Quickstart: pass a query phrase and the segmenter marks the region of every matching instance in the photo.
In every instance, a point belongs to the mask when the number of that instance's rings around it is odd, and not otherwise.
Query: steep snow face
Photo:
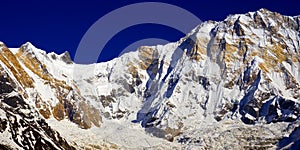
[[[291,141],[281,140],[278,146],[285,146],[290,142],[296,141],[293,135],[298,133],[300,92],[299,86],[300,80],[300,36],[299,17],[290,17],[263,9],[245,14],[231,15],[221,22],[208,21],[201,24],[179,41],[165,45],[149,46],[140,47],[137,51],[128,53],[108,62],[88,65],[82,65],[71,62],[68,53],[58,55],[54,53],[47,53],[36,48],[28,42],[19,49],[10,50],[0,43],[2,49],[0,57],[1,63],[19,87],[18,92],[22,93],[43,116],[48,119],[49,124],[57,130],[64,133],[65,138],[74,142],[82,142],[79,148],[92,144],[100,146],[105,143],[115,148],[114,142],[119,148],[158,147],[178,147],[179,142],[183,148],[237,148],[275,148],[279,140],[290,133]],[[79,140],[84,133],[89,137],[99,137],[103,142]],[[87,130],[77,130],[74,124],[69,128],[61,126],[57,121],[61,121],[68,124],[72,122]],[[117,127],[120,139],[113,135]],[[146,139],[139,143],[135,143],[138,138]]]
[[[108,75],[102,74],[101,79],[107,78],[107,84],[118,84],[105,89],[103,94],[108,94],[107,89],[111,89],[111,93],[118,90],[113,88],[121,85],[131,95],[143,96],[142,100],[133,98],[130,99],[141,103],[141,107],[138,111],[134,122],[141,122],[142,127],[153,127],[165,130],[169,129],[181,131],[181,127],[188,129],[201,122],[217,122],[227,118],[241,118],[242,123],[253,124],[263,121],[271,122],[296,120],[299,112],[296,108],[298,107],[299,95],[299,37],[299,33],[295,18],[284,16],[263,9],[257,12],[230,16],[223,22],[207,22],[200,25],[184,38],[176,43],[171,43],[164,46],[142,47],[136,52],[138,56],[133,54],[125,55],[115,61],[113,66]],[[123,109],[132,110],[131,106],[126,106],[122,100],[118,100],[120,96],[114,97],[110,93],[111,103],[110,109],[115,110],[114,101]],[[111,115],[115,113],[108,110],[107,114]],[[292,105],[289,109],[282,105]],[[137,80],[140,84],[134,85]]]
[[[95,77],[88,78],[97,90],[94,92],[97,93],[103,108],[101,110],[106,119],[129,121],[141,124],[145,131],[155,136],[167,139],[171,141],[180,139],[180,135],[202,129],[202,126],[214,124],[222,126],[222,122],[235,120],[242,124],[265,124],[279,122],[294,122],[299,116],[299,27],[298,18],[285,16],[262,9],[256,12],[230,16],[222,22],[215,22],[211,21],[201,24],[185,37],[175,43],[149,47],[141,47],[135,52],[124,55],[110,62],[95,65]],[[80,86],[86,87],[90,84],[79,78]],[[97,106],[97,97],[89,100]],[[91,92],[85,95],[93,95]]]

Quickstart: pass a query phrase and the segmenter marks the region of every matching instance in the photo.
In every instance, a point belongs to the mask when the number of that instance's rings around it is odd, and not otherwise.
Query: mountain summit
[[[40,148],[65,149],[103,148],[116,149],[170,148],[243,149],[257,149],[296,148],[300,142],[297,136],[299,134],[300,92],[300,17],[285,16],[265,9],[261,9],[255,12],[244,14],[231,15],[221,22],[209,21],[202,23],[177,42],[163,45],[139,47],[136,51],[125,54],[108,62],[86,65],[77,64],[72,62],[68,53],[58,55],[54,53],[47,53],[27,43],[16,49],[7,48],[4,43],[0,43],[0,94],[1,98],[0,109],[0,133],[3,137],[0,141],[0,145],[5,148],[36,149]]]

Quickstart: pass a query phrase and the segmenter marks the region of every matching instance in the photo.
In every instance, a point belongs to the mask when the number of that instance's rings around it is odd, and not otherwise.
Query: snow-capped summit
[[[45,136],[43,129],[37,128],[45,141],[52,141],[50,145],[57,145],[56,149],[73,147],[78,149],[99,147],[118,148],[195,148],[222,149],[269,148],[273,149],[291,146],[298,140],[293,137],[299,129],[300,77],[300,17],[285,16],[265,9],[261,9],[255,12],[231,15],[221,22],[209,21],[202,23],[177,42],[154,46],[144,46],[133,52],[127,53],[113,60],[99,64],[83,65],[72,63],[68,52],[58,55],[52,52],[48,54],[29,43],[24,44],[17,50],[11,50],[2,44],[0,55],[1,76],[6,79],[0,82],[5,90],[2,94],[1,106],[0,111],[7,115],[1,116],[10,128],[21,130],[8,122],[10,114],[15,107],[22,107],[22,111],[30,110],[36,114],[36,118],[46,119],[45,124],[60,133],[59,141],[65,139],[65,147],[50,135],[55,133],[49,133]],[[13,147],[26,147],[33,148],[37,144],[22,142],[18,140],[25,137],[21,134],[16,134],[5,128],[2,133],[13,139],[13,145],[4,143]],[[12,95],[17,95],[19,102],[15,105],[8,101]],[[21,114],[17,119],[20,124],[23,119]],[[39,140],[33,136],[27,135],[33,139]]]

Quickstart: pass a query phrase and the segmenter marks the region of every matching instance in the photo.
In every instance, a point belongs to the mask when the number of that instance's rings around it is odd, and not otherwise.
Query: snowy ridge
[[[140,47],[137,51],[128,53],[110,61],[102,63],[86,65],[76,64],[71,61],[68,52],[58,55],[52,52],[48,54],[29,43],[24,44],[18,49],[8,49],[5,45],[1,44],[0,64],[16,85],[15,89],[36,112],[45,119],[48,124],[77,149],[90,148],[107,148],[114,149],[123,148],[127,149],[158,148],[168,149],[177,148],[200,149],[198,148],[217,149],[231,148],[238,149],[273,149],[291,146],[298,140],[295,136],[299,131],[300,75],[300,18],[286,16],[260,8],[257,12],[251,12],[244,14],[231,15],[221,22],[208,21],[201,24],[177,42],[161,45]],[[26,81],[18,75],[27,76]],[[10,145],[6,140],[3,145]]]

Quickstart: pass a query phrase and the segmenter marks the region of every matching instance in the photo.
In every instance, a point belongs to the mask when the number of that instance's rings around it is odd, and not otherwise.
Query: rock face
[[[72,82],[69,83],[65,80],[59,79],[50,74],[46,65],[43,61],[46,59],[51,61],[50,57],[43,51],[38,50],[29,43],[26,43],[16,51],[11,50],[3,44],[0,45],[1,49],[0,51],[1,81],[1,104],[5,118],[7,119],[2,120],[3,132],[11,131],[11,138],[16,145],[16,147],[20,147],[24,149],[40,149],[44,148],[57,149],[75,149],[66,142],[64,138],[60,137],[59,133],[51,128],[44,119],[56,118],[58,121],[67,119],[77,124],[79,128],[87,129],[93,126],[100,127],[102,122],[99,110],[87,104],[85,98],[82,97],[76,85]],[[67,53],[59,56],[55,54],[61,63],[67,64],[71,64],[65,61],[68,55]],[[62,76],[64,74],[60,72]],[[23,129],[25,130],[23,134]]]
[[[85,148],[79,145],[87,145],[91,148],[106,147],[102,144],[87,140],[76,140],[82,133],[90,135],[90,130],[101,133],[92,137],[98,139],[105,139],[106,143],[116,143],[119,148],[167,148],[171,147],[221,149],[227,148],[242,149],[272,149],[297,146],[299,125],[300,101],[300,34],[299,17],[290,17],[263,9],[256,12],[228,16],[225,20],[220,22],[208,21],[201,24],[177,42],[164,45],[140,47],[137,51],[128,53],[108,62],[88,65],[82,65],[71,62],[68,53],[60,55],[52,53],[47,54],[28,43],[24,44],[19,50],[14,51],[1,44],[0,62],[2,69],[10,79],[7,84],[1,84],[2,99],[1,104],[14,107],[20,104],[24,105],[30,102],[37,115],[49,120],[54,119],[59,122],[66,121],[72,122],[71,126],[75,124],[80,128],[89,130],[81,130],[75,131],[66,127],[64,136],[70,140],[68,133],[75,139],[70,141],[79,148]],[[50,138],[50,144],[56,145],[60,148],[69,144],[58,143]],[[8,124],[1,120],[0,124],[1,130],[6,131]],[[50,124],[56,129],[62,131],[63,125]],[[14,91],[19,95],[6,97],[4,93],[10,93]],[[19,146],[27,145],[16,140],[13,142]],[[145,142],[136,143],[136,141],[145,136]],[[110,130],[119,130],[111,134]]]
[[[15,90],[17,85],[13,81],[4,70],[1,65],[0,84],[1,89],[0,96],[1,101],[0,106],[0,134],[7,136],[3,137],[1,141],[1,148],[8,149],[14,148],[27,149],[76,149],[68,143],[64,138],[62,138],[58,132],[53,130],[46,122],[41,115],[24,100],[24,97]]]
[[[99,127],[101,123],[101,118],[99,115],[99,111],[92,107],[86,104],[85,100],[80,94],[80,92],[77,87],[73,84],[67,84],[67,82],[56,78],[51,75],[48,70],[46,64],[42,62],[45,59],[52,60],[42,51],[37,51],[30,43],[26,43],[18,50],[16,54],[8,53],[16,58],[16,63],[19,66],[23,65],[27,70],[27,71],[22,70],[22,72],[29,74],[36,76],[36,78],[30,77],[26,77],[21,79],[29,79],[33,82],[31,87],[42,86],[38,84],[42,84],[51,91],[44,91],[45,89],[38,91],[33,90],[25,93],[36,102],[37,107],[42,115],[46,118],[50,118],[52,116],[58,120],[62,120],[65,118],[67,118],[78,124],[82,128],[90,128],[92,124]],[[67,52],[59,56],[61,62],[66,64],[70,64],[70,56]],[[47,96],[48,99],[44,99],[46,94],[52,94],[51,96]],[[95,115],[88,115],[92,113],[95,113]],[[40,80],[39,83],[35,80]],[[4,47],[3,49],[8,49]]]

